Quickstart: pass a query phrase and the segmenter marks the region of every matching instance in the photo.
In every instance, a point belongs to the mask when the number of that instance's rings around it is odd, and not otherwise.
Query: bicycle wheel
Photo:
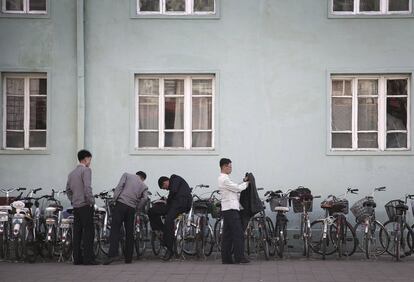
[[[3,231],[0,235],[0,258],[3,259],[7,258],[8,257],[9,249],[8,229],[8,226],[6,222],[5,222],[3,227]]]
[[[152,231],[151,234],[151,244],[152,250],[154,255],[157,256],[159,255],[162,247],[160,236],[160,231]]]
[[[144,255],[146,248],[146,241],[148,237],[148,227],[147,223],[141,222],[140,222],[138,227],[135,228],[134,237],[134,241],[135,249],[137,257],[138,258],[142,257]]]
[[[246,251],[248,255],[250,255],[258,251],[259,246],[258,229],[259,229],[257,220],[256,218],[252,218],[249,222],[245,233],[245,237]]]
[[[269,255],[273,257],[276,253],[277,252],[276,249],[277,249],[276,245],[275,234],[275,229],[272,220],[268,217],[266,217],[266,225],[268,232],[269,253]]]
[[[204,231],[206,223],[206,219],[205,216],[200,216],[198,219],[197,225],[198,225],[195,241],[196,249],[196,254],[198,258],[200,258],[204,256]]]
[[[217,251],[221,252],[222,233],[222,223],[223,223],[221,218],[217,220],[216,221],[214,225],[214,237],[215,243],[217,247]]]
[[[66,242],[62,242],[62,256],[66,262],[72,258],[73,248],[73,243],[72,230],[70,227],[67,231],[65,241]]]
[[[397,250],[400,257],[408,256],[412,253],[413,249],[413,241],[414,235],[413,231],[410,226],[406,223],[404,223],[401,232],[401,236],[397,236],[396,231],[394,225],[399,223],[392,221],[388,221],[384,223],[384,228],[390,236],[389,244],[387,249],[387,253],[394,257],[397,257]],[[380,236],[384,236],[383,233],[385,232],[380,232]],[[397,239],[396,237],[401,237]]]
[[[348,257],[354,254],[356,250],[357,246],[357,241],[355,231],[352,225],[348,221],[344,219],[344,224],[342,228],[341,232],[337,232],[337,227],[336,223],[339,217],[337,217],[334,222],[330,227],[330,235],[331,233],[330,239],[338,253],[339,257],[344,256]]]
[[[197,254],[197,247],[198,247],[196,243],[197,239],[196,227],[193,223],[189,225],[191,226],[184,225],[184,235],[183,252],[187,255],[193,256]]]
[[[56,228],[54,224],[51,228],[50,232],[47,236],[47,240],[45,243],[46,256],[50,259],[52,259],[54,258],[57,241],[56,234]]]
[[[204,254],[205,256],[209,256],[212,254],[215,243],[212,228],[210,224],[207,224],[204,229]]]
[[[103,252],[101,253],[107,256],[109,252],[110,244],[109,238],[110,234],[110,229],[109,225],[108,225],[105,233],[100,233],[102,234],[100,238],[99,239],[99,252]],[[96,237],[96,234],[95,235]]]
[[[178,218],[175,223],[175,238],[173,246],[175,255],[178,259],[179,258],[181,257],[183,252],[184,238],[184,231],[183,226],[184,222]]]
[[[93,248],[93,251],[95,258],[99,257],[101,246],[100,248],[101,239],[102,241],[101,234],[100,230],[101,230],[99,225],[95,225]]]
[[[271,259],[270,258],[269,251],[269,247],[267,235],[266,223],[264,221],[263,223],[263,218],[261,218],[260,221],[258,228],[258,241],[260,248],[260,250],[262,250],[264,254],[264,258],[267,260]]]
[[[323,258],[327,255],[331,255],[336,252],[336,247],[332,242],[331,238],[331,234],[329,231],[329,227],[324,237],[324,221],[325,220],[321,219],[320,220],[316,220],[311,223],[311,235],[312,233],[311,239],[309,242],[310,249],[314,252],[318,254],[323,256]]]
[[[357,223],[354,228],[355,230],[358,243],[358,247],[361,251],[365,253],[365,255],[368,259],[374,256],[379,256],[386,252],[388,247],[390,238],[388,232],[381,223],[377,221],[369,222],[369,226],[365,223]]]
[[[285,241],[286,236],[285,231],[286,231],[286,227],[285,223],[281,222],[277,222],[275,228],[274,234],[275,242],[275,249],[277,253],[280,258],[283,258],[284,253]]]
[[[25,232],[25,226],[23,225],[20,226],[19,234],[15,237],[14,238],[13,242],[14,252],[16,260],[20,260],[24,259],[25,249],[25,243],[26,245],[25,237],[26,239]]]

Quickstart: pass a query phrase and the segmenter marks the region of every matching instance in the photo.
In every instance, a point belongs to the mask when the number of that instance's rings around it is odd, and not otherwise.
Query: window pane
[[[348,98],[332,98],[332,130],[336,131],[351,130],[352,130],[352,99]]]
[[[42,148],[46,147],[46,132],[44,131],[39,132],[35,131],[30,131],[29,146],[32,148]]]
[[[139,79],[139,95],[159,95],[159,80],[157,79]]]
[[[352,92],[351,81],[349,80],[344,81],[342,80],[332,80],[332,96],[352,96]]]
[[[6,91],[7,95],[24,95],[24,79],[22,78],[7,78],[6,83]]]
[[[387,148],[407,148],[407,134],[405,133],[388,133],[387,136]]]
[[[24,133],[22,132],[7,132],[6,135],[6,147],[11,148],[23,148],[24,146]]]
[[[333,0],[333,11],[338,12],[342,12],[351,11],[351,13],[354,9],[354,0]]]
[[[409,1],[411,0],[389,0],[389,11],[409,11]]]
[[[360,10],[361,12],[368,11],[380,11],[380,0],[360,0]]]
[[[47,117],[47,102],[46,97],[31,97],[30,100],[30,129],[46,129]]]
[[[140,97],[139,100],[139,128],[142,129],[153,129],[158,130],[159,115],[158,102],[158,98],[156,97]]]
[[[378,126],[378,99],[376,98],[358,98],[358,130],[377,130]]]
[[[387,130],[406,130],[407,128],[407,98],[387,98]]]
[[[184,129],[184,98],[165,98],[165,129]]]
[[[165,95],[184,95],[184,80],[181,79],[179,80],[166,79],[165,81],[164,79],[164,91]]]
[[[32,11],[46,11],[46,0],[30,0],[29,3],[30,3],[29,8]]]
[[[184,12],[185,10],[185,0],[167,0],[165,1],[166,5],[166,11],[169,12]]]
[[[24,9],[23,4],[24,0],[5,0],[6,2],[6,10],[11,11],[23,11]]]
[[[407,84],[408,80],[406,79],[396,79],[394,80],[387,80],[387,95],[407,95]]]
[[[45,79],[30,79],[30,95],[46,95],[47,93],[47,80]]]
[[[378,80],[358,80],[358,94],[359,96],[364,95],[378,95]]]
[[[145,147],[158,147],[159,145],[158,136],[159,136],[158,132],[139,132],[139,142],[138,140],[139,146],[140,148]]]
[[[165,147],[184,147],[184,133],[182,132],[166,132],[165,135]]]
[[[197,12],[214,12],[214,0],[194,0],[194,11]]]
[[[195,95],[212,95],[212,80],[198,80],[194,79],[196,80],[192,80],[192,94]]]
[[[378,148],[378,138],[377,133],[359,133],[358,136],[358,148]]]
[[[192,135],[192,147],[212,147],[212,133],[210,132],[193,132]]]
[[[212,98],[202,97],[198,98],[193,98],[192,109],[192,129],[211,129],[212,127]]]
[[[139,10],[143,12],[155,12],[153,11],[159,12],[160,10],[160,1],[158,0],[140,0],[139,3]]]
[[[333,133],[332,136],[332,148],[352,148],[352,134],[350,133]]]
[[[16,130],[23,130],[24,128],[24,97],[11,96],[7,96],[7,118],[6,127],[7,129]]]

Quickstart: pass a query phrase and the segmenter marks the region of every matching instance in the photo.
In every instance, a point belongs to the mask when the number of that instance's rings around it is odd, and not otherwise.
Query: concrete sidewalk
[[[390,257],[385,257],[378,260],[368,261],[361,258],[354,258],[347,260],[339,260],[332,258],[325,261],[314,259],[293,258],[284,260],[273,260],[269,261],[253,260],[249,265],[222,265],[219,260],[204,260],[200,261],[194,260],[163,262],[156,259],[137,261],[127,265],[120,262],[107,266],[75,266],[68,263],[40,263],[32,264],[22,263],[0,262],[0,281],[106,281],[124,281],[179,282],[183,281],[196,282],[218,282],[222,281],[265,282],[269,281],[282,282],[301,282],[312,281],[331,282],[336,281],[340,282],[351,281],[371,282],[414,281],[414,259],[408,258],[399,263],[394,262]]]

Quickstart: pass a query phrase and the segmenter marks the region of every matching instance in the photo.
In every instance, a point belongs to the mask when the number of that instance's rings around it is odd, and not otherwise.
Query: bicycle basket
[[[385,206],[385,209],[390,221],[397,221],[397,216],[402,215],[404,214],[406,210],[405,207],[407,207],[408,208],[402,200],[391,200],[393,201],[389,201]]]
[[[360,223],[365,221],[367,217],[374,215],[375,209],[375,202],[371,199],[373,198],[364,197],[353,204],[353,205],[350,209],[353,214],[355,217],[357,222]]]
[[[210,211],[212,218],[219,219],[217,218],[221,218],[221,205],[220,201],[216,201],[212,202],[210,206],[211,206],[211,211]]]
[[[271,198],[269,202],[271,211],[275,211],[275,208],[278,207],[288,207],[288,199],[285,197],[275,196]]]
[[[304,212],[304,206],[307,212],[312,212],[313,206],[313,197],[309,188],[300,187],[296,189],[292,191],[291,190],[289,197],[295,197],[300,199],[294,199],[291,201],[291,205],[293,208],[294,213],[300,213]],[[302,204],[305,203],[305,205]]]
[[[211,205],[212,204],[208,201],[210,200],[195,200],[197,201],[193,201],[193,213],[196,214],[207,214]]]
[[[328,211],[329,215],[331,215],[335,213],[341,213],[348,214],[349,210],[349,204],[348,200],[344,199],[339,199],[335,197],[333,197],[322,202],[321,204],[321,208],[325,209]]]

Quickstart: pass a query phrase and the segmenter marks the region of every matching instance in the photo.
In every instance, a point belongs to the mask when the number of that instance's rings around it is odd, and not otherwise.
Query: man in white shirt
[[[244,234],[242,227],[241,218],[239,212],[240,211],[239,196],[240,192],[246,189],[249,186],[246,177],[243,183],[238,184],[229,179],[229,175],[232,171],[232,163],[230,159],[224,158],[220,160],[220,165],[221,173],[218,179],[218,187],[222,196],[221,205],[223,220],[223,228],[222,251],[221,249],[222,257],[222,264],[245,263],[250,263],[244,256]],[[234,253],[234,263],[232,258]],[[233,249],[233,255],[232,252],[232,247]]]

